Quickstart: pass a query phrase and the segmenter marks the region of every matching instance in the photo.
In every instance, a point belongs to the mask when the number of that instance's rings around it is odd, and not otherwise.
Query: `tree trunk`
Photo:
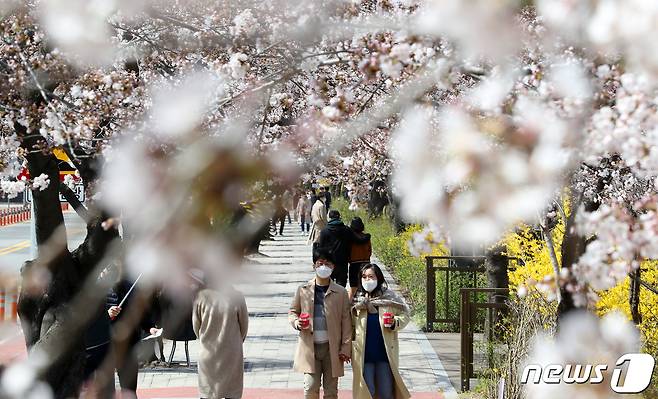
[[[96,264],[103,258],[110,243],[118,234],[113,228],[106,232],[100,225],[106,216],[96,210],[90,210],[86,239],[72,254],[67,247],[67,237],[59,199],[59,172],[57,160],[51,152],[35,150],[40,146],[44,146],[43,138],[37,134],[29,134],[23,126],[15,125],[16,130],[21,140],[21,146],[27,151],[28,169],[33,178],[45,173],[51,182],[46,189],[33,191],[35,227],[38,255],[35,260],[27,262],[21,269],[22,282],[19,296],[18,309],[27,347],[30,354],[37,352],[46,353],[49,362],[39,370],[38,377],[51,386],[56,398],[77,397],[81,386],[85,362],[84,336],[86,324],[75,324],[86,317],[80,315],[90,308],[74,309],[71,304],[80,292],[84,281]],[[43,280],[44,271],[50,276],[46,285],[34,284]],[[96,291],[95,296],[105,298],[105,293]]]
[[[371,182],[371,188],[369,193],[368,210],[369,215],[374,218],[381,216],[384,208],[388,203],[387,198],[383,194],[385,191],[385,183],[380,180],[375,180]]]
[[[485,265],[488,281],[489,288],[498,288],[509,289],[509,277],[508,273],[509,259],[505,254],[506,248],[503,244],[487,250]],[[488,334],[499,339],[501,331],[495,328],[506,314],[505,308],[502,309],[496,309],[492,311],[493,316],[489,328],[493,329],[494,334]],[[509,293],[506,290],[505,293],[497,293],[489,295],[489,301],[498,304],[505,304],[509,297]]]
[[[642,321],[641,315],[639,310],[640,298],[641,269],[639,268],[629,274],[630,280],[629,301],[632,318],[633,321],[636,325],[641,323]]]
[[[566,221],[565,232],[562,243],[561,258],[561,268],[571,271],[572,267],[579,259],[581,255],[585,252],[586,246],[586,239],[578,234],[575,228],[575,221],[577,212],[581,202],[580,197],[573,195],[571,202],[571,213]],[[572,293],[568,291],[565,286],[560,285],[560,301],[558,306],[557,319],[559,325],[562,318],[568,313],[576,309],[573,299]]]

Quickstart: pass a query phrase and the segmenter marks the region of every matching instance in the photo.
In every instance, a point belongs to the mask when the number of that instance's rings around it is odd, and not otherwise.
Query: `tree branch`
[[[643,280],[640,280],[640,285],[647,289],[653,293],[657,295],[658,295],[658,288],[654,286]]]
[[[541,228],[545,243],[546,243],[554,274],[557,287],[556,286],[557,291],[556,293],[558,302],[561,298],[561,295],[559,286],[560,276],[560,269],[556,254],[553,240],[551,231],[545,226],[540,223]]]
[[[60,183],[60,187],[59,188],[60,192],[64,197],[73,207],[77,214],[87,223],[89,220],[88,210],[86,208],[78,199],[75,193],[64,183]]]

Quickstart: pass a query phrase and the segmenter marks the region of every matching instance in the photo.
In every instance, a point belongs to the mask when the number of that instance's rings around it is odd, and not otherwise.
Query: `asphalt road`
[[[23,263],[27,260],[31,259],[30,250],[30,221],[6,226],[0,227],[0,273],[7,274],[18,273]],[[67,228],[68,242],[69,249],[75,249],[84,239],[86,227],[83,221],[73,210],[64,212],[65,224]]]

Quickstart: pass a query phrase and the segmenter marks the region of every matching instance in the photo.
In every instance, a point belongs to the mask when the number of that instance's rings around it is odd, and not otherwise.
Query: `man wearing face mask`
[[[289,320],[293,327],[300,332],[294,363],[294,370],[305,374],[304,381],[304,398],[318,399],[321,384],[324,391],[323,399],[336,399],[338,392],[338,378],[344,375],[343,363],[350,361],[351,349],[351,335],[352,329],[350,311],[350,302],[346,290],[332,281],[330,277],[334,267],[333,258],[330,252],[321,247],[315,247],[313,253],[315,277],[297,289],[289,313]]]

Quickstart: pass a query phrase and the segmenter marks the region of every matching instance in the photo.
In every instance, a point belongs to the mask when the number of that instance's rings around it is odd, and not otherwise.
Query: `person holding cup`
[[[411,398],[399,371],[399,356],[398,331],[405,327],[409,321],[409,309],[403,299],[393,291],[389,289],[379,266],[370,262],[359,271],[359,287],[353,299],[352,314],[354,329],[353,352],[352,356],[353,378],[353,397],[359,399],[402,399]]]
[[[313,254],[315,277],[297,289],[289,313],[289,320],[293,327],[300,332],[294,362],[294,370],[304,373],[304,398],[318,399],[321,384],[324,391],[323,399],[336,399],[338,394],[338,378],[344,375],[344,363],[351,360],[351,341],[352,329],[350,311],[350,302],[345,288],[332,281],[330,277],[334,267],[333,257],[329,251],[321,247],[314,247]]]

